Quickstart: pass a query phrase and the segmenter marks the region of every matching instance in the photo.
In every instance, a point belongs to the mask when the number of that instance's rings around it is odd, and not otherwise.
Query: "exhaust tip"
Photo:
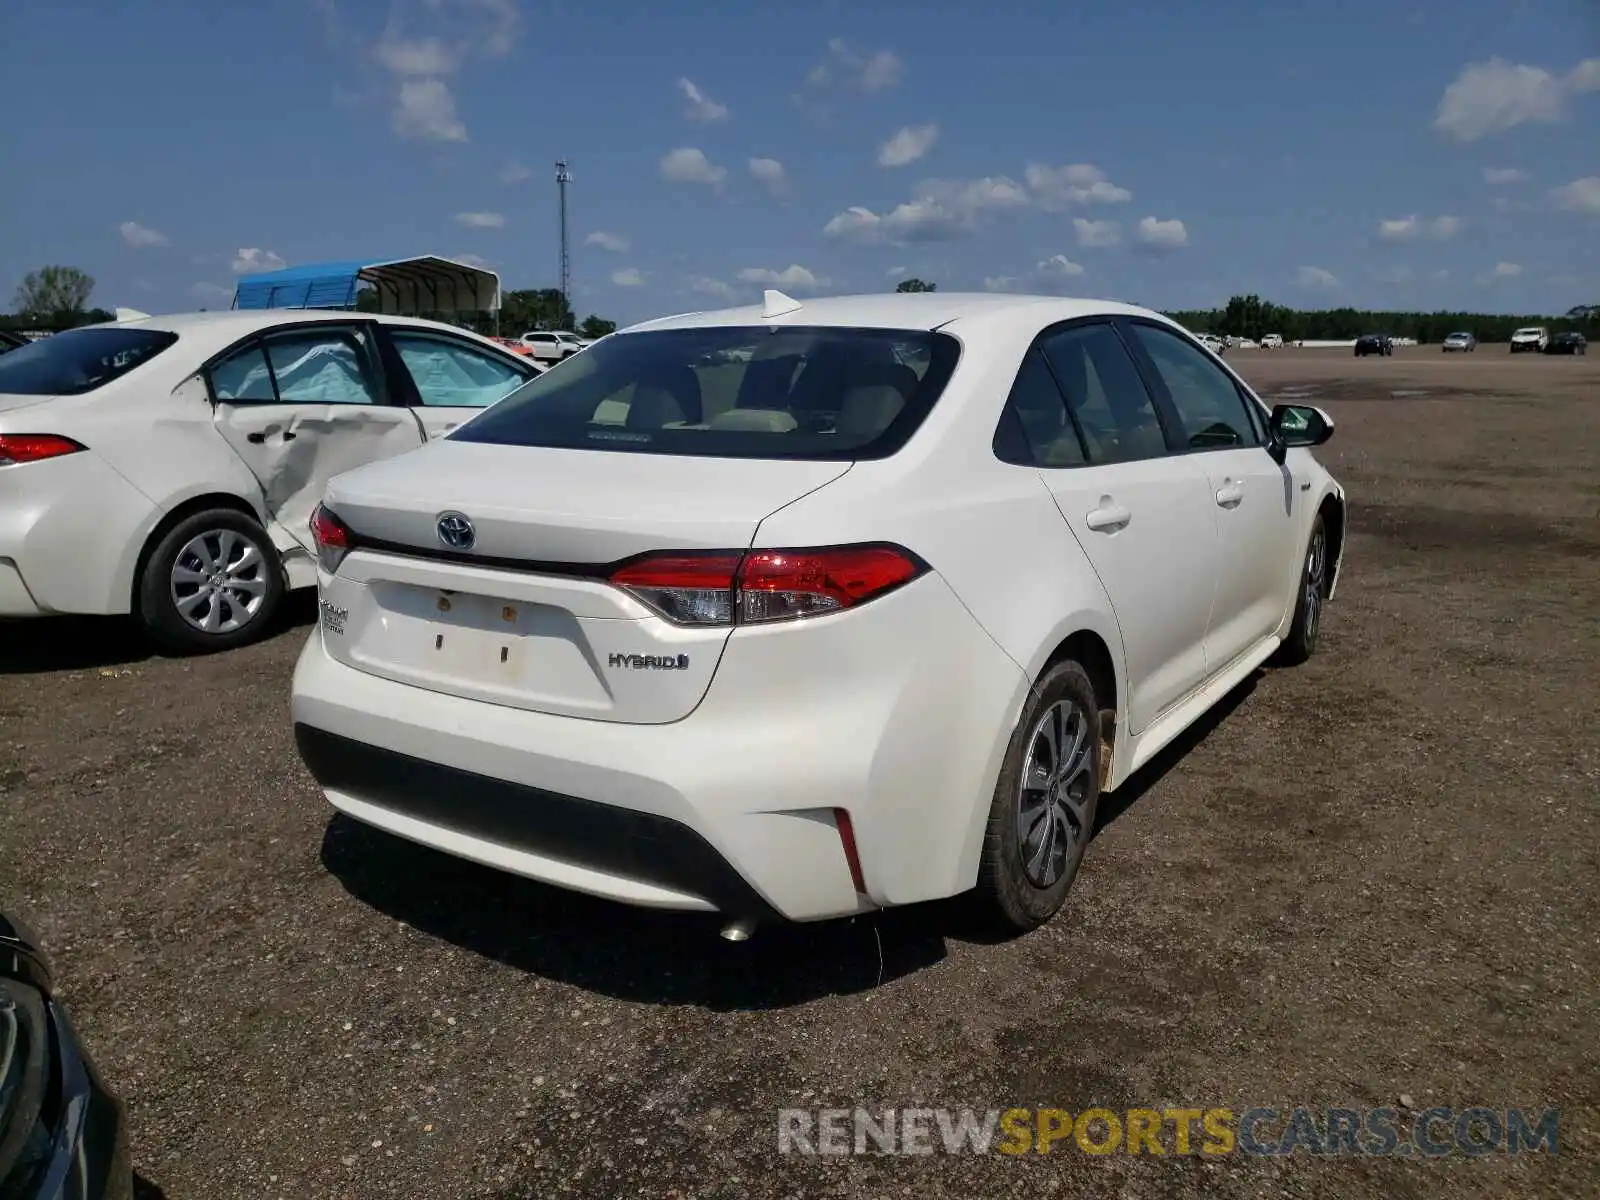
[[[743,942],[749,939],[756,927],[755,919],[743,918],[725,924],[719,933],[722,938],[730,942]]]

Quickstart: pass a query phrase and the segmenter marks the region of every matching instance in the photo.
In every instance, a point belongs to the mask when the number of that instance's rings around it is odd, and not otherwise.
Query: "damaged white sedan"
[[[421,319],[337,311],[270,310],[186,314],[95,325],[46,338],[0,357],[0,619],[58,614],[133,614],[156,641],[174,652],[221,651],[265,634],[286,589],[315,585],[316,565],[307,522],[331,475],[416,448],[448,432],[541,372],[540,367],[469,332]]]

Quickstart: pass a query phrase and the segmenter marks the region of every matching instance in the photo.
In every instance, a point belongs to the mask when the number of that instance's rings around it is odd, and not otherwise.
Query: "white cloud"
[[[1523,268],[1518,264],[1503,261],[1496,264],[1490,275],[1495,279],[1519,277],[1523,272]]]
[[[487,229],[504,227],[506,220],[503,214],[492,212],[460,212],[455,215],[455,221],[468,228]]]
[[[1485,168],[1483,175],[1485,182],[1491,185],[1503,185],[1527,181],[1528,176],[1524,171],[1514,168]]]
[[[1558,208],[1569,211],[1592,214],[1600,214],[1600,176],[1592,176],[1578,179],[1551,190],[1550,197]]]
[[[1045,281],[1059,281],[1069,278],[1075,278],[1084,274],[1084,267],[1061,254],[1055,254],[1035,264],[1035,275]]]
[[[617,269],[611,275],[611,280],[616,286],[630,288],[644,286],[645,278],[638,269],[631,267]]]
[[[671,182],[696,183],[711,186],[718,186],[725,180],[727,173],[725,168],[713,165],[702,151],[696,148],[688,147],[673,150],[663,157],[659,165],[661,177]]]
[[[1553,123],[1563,118],[1569,97],[1600,88],[1600,59],[1586,59],[1565,75],[1557,75],[1544,68],[1523,64],[1513,64],[1497,58],[1467,65],[1441,95],[1433,126],[1441,133],[1465,143],[1530,122]]]
[[[509,185],[525,181],[535,175],[533,169],[515,160],[509,160],[503,165],[498,174],[499,182]]]
[[[903,265],[897,265],[889,268],[885,273],[886,278],[897,279],[904,278],[909,276],[909,271],[907,267]]]
[[[134,248],[143,248],[169,245],[169,238],[165,235],[131,220],[120,223],[119,233],[127,245]]]
[[[452,260],[470,266],[485,269],[493,269],[492,263],[478,255],[466,253],[452,255]]]
[[[1124,203],[1131,199],[1130,191],[1112,183],[1101,169],[1090,164],[1068,164],[1056,167],[1031,162],[1025,168],[1024,177],[1039,206],[1046,211],[1058,211],[1075,204]]]
[[[924,125],[903,127],[881,146],[878,153],[878,165],[889,168],[896,168],[908,165],[923,157],[937,141],[940,132],[937,124],[929,123]]]
[[[191,285],[189,292],[201,301],[210,301],[231,300],[234,294],[234,289],[208,282],[198,282]]]
[[[1120,242],[1121,234],[1119,223],[1109,220],[1091,220],[1079,217],[1072,220],[1079,245],[1088,248],[1104,248],[1116,246]]]
[[[971,233],[984,214],[1026,207],[1030,203],[1027,193],[1014,181],[1004,176],[965,181],[929,180],[919,184],[912,200],[881,215],[861,206],[853,207],[835,216],[824,228],[825,237],[861,242],[886,242],[902,244],[949,240]]]
[[[1321,267],[1308,265],[1299,267],[1295,277],[1302,287],[1317,289],[1333,289],[1339,287],[1339,282],[1336,276],[1329,271]]]
[[[448,82],[471,57],[504,58],[513,48],[522,24],[516,0],[428,0],[425,8],[436,28],[432,33],[402,33],[393,13],[369,52],[372,60],[395,81],[393,127],[401,137],[424,141],[467,142],[467,128],[457,113],[455,97]]]
[[[904,65],[897,55],[887,49],[869,53],[860,52],[842,39],[830,39],[825,59],[808,74],[807,86],[817,90],[847,89],[870,93],[881,91],[898,83],[904,75]]]
[[[992,292],[1013,292],[1018,290],[1019,282],[1015,277],[1002,275],[984,278],[984,289]]]
[[[735,295],[735,289],[725,282],[713,278],[702,276],[690,277],[689,284],[690,288],[695,292],[727,300],[733,299]]]
[[[258,248],[240,248],[233,259],[232,268],[235,273],[248,273],[272,271],[282,269],[286,266],[285,260],[274,252]]]
[[[775,197],[786,193],[788,186],[788,179],[786,171],[782,163],[777,159],[756,157],[748,159],[748,169],[751,176],[760,183]]]
[[[1188,235],[1184,223],[1179,219],[1159,220],[1151,215],[1140,220],[1136,228],[1136,237],[1140,244],[1152,251],[1161,252],[1174,250],[1187,245]]]
[[[596,246],[604,250],[616,253],[626,252],[629,248],[629,240],[624,236],[603,231],[596,231],[589,234],[585,239],[584,244]]]
[[[1430,219],[1411,214],[1401,218],[1380,220],[1378,232],[1381,239],[1387,241],[1406,241],[1424,235],[1443,240],[1452,237],[1464,227],[1465,222],[1459,217],[1445,215]]]
[[[380,66],[399,76],[412,77],[444,76],[453,73],[459,64],[459,54],[455,49],[446,47],[442,40],[432,37],[405,40],[387,33],[374,49],[373,54]]]
[[[713,100],[688,78],[680,78],[677,82],[677,86],[688,102],[685,112],[687,118],[694,121],[711,123],[726,120],[730,113],[726,106]]]
[[[746,282],[782,288],[791,288],[799,290],[812,289],[824,285],[827,280],[820,279],[809,270],[801,265],[793,264],[781,271],[763,268],[748,268],[738,272],[738,278]]]
[[[445,81],[435,78],[405,80],[400,86],[392,126],[400,136],[410,139],[428,141],[463,142],[468,140],[466,127],[457,114],[454,96]]]

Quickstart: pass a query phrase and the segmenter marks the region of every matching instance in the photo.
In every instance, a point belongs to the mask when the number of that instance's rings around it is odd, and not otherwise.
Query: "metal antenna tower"
[[[571,280],[567,204],[567,186],[571,181],[572,177],[565,160],[560,160],[555,163],[559,197],[560,229],[560,288],[562,296],[569,309],[571,305]]]

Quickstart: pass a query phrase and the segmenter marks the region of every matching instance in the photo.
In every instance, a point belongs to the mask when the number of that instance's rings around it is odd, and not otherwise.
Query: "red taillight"
[[[319,566],[330,573],[335,571],[345,555],[353,548],[354,540],[350,530],[330,509],[319,503],[313,513],[309,523],[318,554]]]
[[[858,605],[910,580],[927,568],[908,552],[889,546],[874,545],[800,550],[654,554],[635,560],[614,573],[610,580],[678,624],[721,625],[764,623],[836,611]]]
[[[53,434],[0,434],[0,465],[7,465],[39,461],[83,451],[85,447],[72,439]]]
[[[852,823],[849,812],[842,808],[835,808],[833,812],[842,847],[855,889],[859,895],[867,892]]]

